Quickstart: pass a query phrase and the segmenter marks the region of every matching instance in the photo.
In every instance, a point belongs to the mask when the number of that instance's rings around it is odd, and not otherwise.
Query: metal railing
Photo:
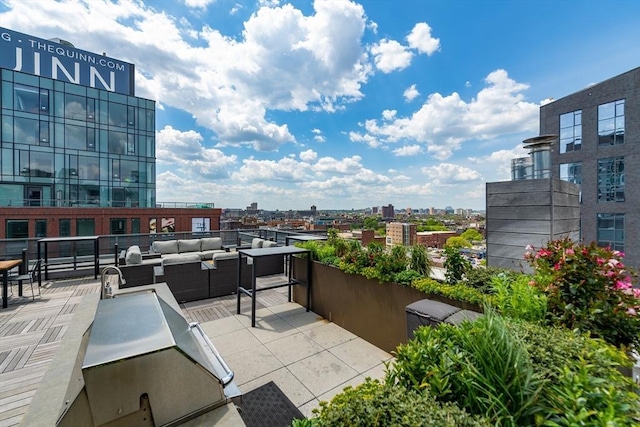
[[[325,234],[324,231],[303,232],[282,230],[267,228],[255,228],[251,229],[217,230],[202,233],[186,232],[136,234],[100,235],[98,241],[98,256],[100,265],[110,265],[117,264],[119,252],[133,245],[137,245],[144,251],[149,251],[154,241],[160,241],[209,237],[221,237],[223,245],[239,245],[250,244],[253,238],[257,237],[278,242],[284,244],[287,236],[306,234]],[[83,268],[93,267],[94,257],[94,242],[62,242],[50,242],[47,249],[48,255],[48,265],[50,270],[62,269],[77,270]],[[37,258],[37,243],[40,238],[19,238],[17,239],[0,239],[0,260],[15,259],[21,259],[34,262]]]

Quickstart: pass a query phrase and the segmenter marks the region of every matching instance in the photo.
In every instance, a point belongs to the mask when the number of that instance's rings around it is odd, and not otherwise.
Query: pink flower
[[[596,261],[598,265],[600,265],[604,264],[605,260],[603,258],[597,257]],[[584,255],[584,250],[583,253]]]
[[[557,272],[558,269],[559,271],[561,267],[559,263],[556,263],[554,266],[554,268]]]
[[[610,267],[616,267],[620,262],[618,260],[614,259],[609,259],[607,263]]]
[[[634,288],[632,291],[634,297],[638,299],[640,299],[640,288]]]
[[[634,316],[638,314],[637,313],[635,309],[631,307],[627,309],[627,314]]]
[[[567,253],[565,254],[570,256],[575,255],[575,253],[573,249],[571,248],[569,248],[564,252]]]
[[[534,249],[534,247],[530,244],[528,245],[527,245],[525,249],[528,251],[530,251]]]
[[[627,281],[617,280],[614,286],[614,289],[620,290],[624,290],[629,289],[632,287],[631,283],[630,283]]]
[[[620,251],[614,250],[613,253],[613,255],[619,257],[624,258],[625,256],[625,254],[624,253]]]

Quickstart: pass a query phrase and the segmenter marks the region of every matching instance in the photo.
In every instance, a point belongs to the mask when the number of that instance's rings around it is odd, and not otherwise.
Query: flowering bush
[[[633,287],[634,273],[625,267],[622,261],[624,257],[623,253],[606,248],[599,247],[593,241],[590,245],[577,244],[567,238],[549,242],[546,246],[536,250],[530,246],[525,257],[536,273],[531,284],[547,293],[550,321],[555,324],[561,324],[569,328],[591,333],[595,337],[599,337],[616,346],[640,346],[640,289]]]

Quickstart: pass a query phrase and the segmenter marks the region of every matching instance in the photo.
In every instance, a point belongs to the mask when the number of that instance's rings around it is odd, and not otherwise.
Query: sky
[[[57,37],[71,42],[76,47],[135,64],[136,96],[156,100],[156,193],[158,202],[207,202],[221,208],[244,208],[257,201],[259,209],[355,209],[392,204],[397,208],[452,207],[483,210],[485,206],[485,183],[510,179],[510,159],[526,155],[521,141],[539,134],[539,106],[640,66],[640,0],[502,0],[416,0],[320,1],[156,0],[152,1],[0,0],[0,26],[45,39]]]

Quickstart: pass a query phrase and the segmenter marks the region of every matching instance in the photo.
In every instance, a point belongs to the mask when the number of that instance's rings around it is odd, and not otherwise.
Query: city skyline
[[[0,20],[4,27],[46,39],[59,37],[83,49],[136,64],[136,96],[157,100],[157,201],[211,201],[218,207],[244,207],[256,201],[262,209],[347,209],[390,204],[399,207],[455,206],[484,210],[484,183],[509,179],[510,159],[525,155],[521,140],[538,135],[540,106],[640,65],[640,3],[623,1],[549,2],[545,1],[497,2],[297,2],[260,1],[253,4],[227,1],[189,0],[182,2],[44,2],[0,1]],[[616,16],[616,28],[595,24],[605,16]]]

